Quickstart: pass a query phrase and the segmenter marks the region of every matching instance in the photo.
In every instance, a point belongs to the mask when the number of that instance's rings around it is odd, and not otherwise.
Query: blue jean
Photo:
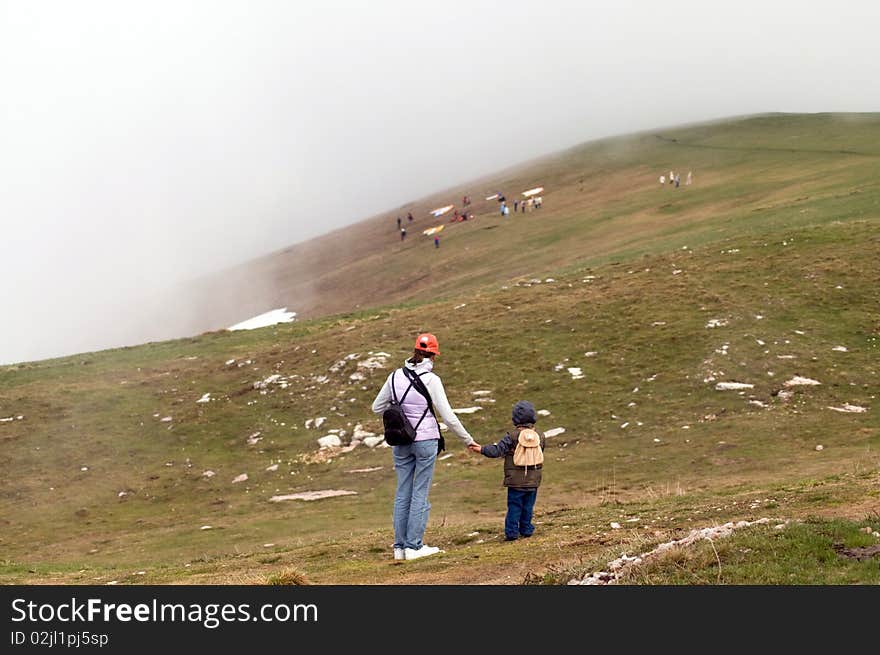
[[[537,494],[537,488],[518,488],[508,487],[507,505],[508,509],[505,521],[505,535],[507,539],[515,539],[520,536],[528,537],[535,531],[532,522],[533,510]]]
[[[428,520],[430,505],[428,498],[437,455],[438,443],[435,438],[401,446],[393,446],[393,458],[398,481],[394,505],[393,521],[395,534],[394,547],[418,549],[424,545],[422,541]]]

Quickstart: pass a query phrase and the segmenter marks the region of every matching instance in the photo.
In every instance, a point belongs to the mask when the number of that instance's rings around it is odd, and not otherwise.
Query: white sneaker
[[[394,548],[394,560],[404,560],[405,558],[405,549],[401,548]]]
[[[405,548],[405,560],[413,560],[424,557],[443,552],[446,552],[436,547],[424,545],[419,549]]]

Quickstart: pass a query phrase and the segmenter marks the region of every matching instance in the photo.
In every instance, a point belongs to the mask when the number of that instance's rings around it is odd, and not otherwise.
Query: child
[[[529,439],[533,440],[529,448],[520,449],[524,452],[531,450],[528,460],[542,462],[545,438],[543,434],[532,429],[538,418],[534,406],[529,401],[520,401],[513,407],[512,418],[515,429],[493,445],[481,446],[475,443],[468,446],[471,450],[493,458],[504,457],[504,479],[503,484],[508,490],[507,504],[508,508],[505,523],[505,536],[508,541],[531,536],[534,531],[534,527],[531,521],[538,488],[542,477],[542,463],[536,463],[529,465],[517,465],[514,460],[518,444],[524,441],[523,446],[529,443]],[[525,430],[523,441],[518,437]]]

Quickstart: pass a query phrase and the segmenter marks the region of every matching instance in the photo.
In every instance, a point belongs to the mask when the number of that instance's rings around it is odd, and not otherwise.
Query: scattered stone
[[[248,474],[247,476],[246,472],[235,477],[232,481],[233,484],[243,482],[248,480]]]
[[[568,367],[567,370],[574,380],[582,379],[584,376],[580,367]]]
[[[275,495],[270,498],[268,502],[279,502],[289,500],[294,500],[313,501],[331,497],[351,495],[357,495],[357,491],[343,490],[334,490],[311,491],[284,495]]]
[[[818,445],[816,445],[815,450],[818,451],[822,451],[824,448],[824,446],[820,444]]]
[[[202,477],[208,478],[209,479],[215,475],[215,472],[211,470],[207,470],[202,473]]]
[[[833,351],[844,352],[848,352],[848,351],[847,347],[843,346],[836,346],[832,348]]]
[[[867,412],[867,408],[865,407],[845,403],[842,407],[836,407],[828,406],[827,408],[834,411],[846,413],[863,413]]]
[[[276,545],[273,543],[268,543],[261,545],[265,548],[268,548],[273,547]]]
[[[567,430],[563,427],[557,427],[544,432],[544,436],[550,438],[548,437],[553,437],[563,433]]]
[[[205,393],[201,398],[196,401],[198,403],[205,403],[210,402],[211,398],[210,397],[210,393]]]
[[[753,384],[746,383],[732,382],[718,382],[715,386],[715,390],[735,390],[750,389],[755,388]]]
[[[474,413],[483,409],[482,407],[476,406],[475,407],[459,408],[453,408],[453,412],[457,414],[470,414]]]
[[[326,417],[321,416],[323,417],[317,417],[314,421],[314,425],[315,429],[319,429],[324,422],[325,422],[326,418]]]
[[[453,455],[452,453],[448,453],[438,458],[438,461],[442,461],[450,458],[454,456]]]
[[[544,409],[539,409],[541,410],[537,410],[537,414],[541,416],[547,416],[551,415],[551,411]]]
[[[225,362],[225,365],[228,366],[234,363],[235,363],[236,360],[234,359],[230,359]]]
[[[748,400],[749,404],[752,405],[762,408],[767,408],[766,404],[761,401],[757,400]]]
[[[369,432],[363,429],[363,424],[357,423],[354,428],[352,438],[353,441],[362,441],[369,437],[375,436],[375,433]]]
[[[800,376],[796,376],[783,383],[785,387],[800,386],[815,386],[821,384],[819,381],[812,379]]]
[[[377,471],[383,469],[383,466],[379,466],[377,467],[373,467],[347,470],[346,473],[365,473]]]
[[[599,353],[596,351],[589,351],[584,353],[584,357],[588,357],[587,358],[596,356]]]
[[[167,416],[160,419],[160,422],[170,422],[173,420],[172,416]]]
[[[710,319],[707,323],[705,327],[710,328],[723,327],[728,325],[728,319]]]
[[[860,531],[866,534],[872,534],[873,532],[873,528],[869,526],[863,528],[861,528]]]
[[[336,448],[342,446],[342,442],[339,436],[335,434],[329,434],[325,436],[318,439],[317,441],[321,449],[322,448]]]
[[[273,472],[278,470],[279,465],[277,463],[269,466],[264,470],[268,471]]]
[[[85,472],[89,470],[87,466],[83,466],[79,469],[83,472]]]
[[[621,529],[622,526],[619,523],[615,522],[611,522],[609,526],[613,529]]]
[[[370,448],[374,448],[384,441],[384,436],[380,435],[376,435],[378,436],[374,436],[363,438],[363,444]]]
[[[208,530],[213,529],[213,526],[209,525],[205,525],[200,527],[200,530]]]
[[[124,497],[128,495],[128,492],[125,491],[121,491],[116,495],[120,498]]]
[[[472,392],[472,395],[479,396],[486,396],[491,394],[493,392],[490,390],[477,390]]]
[[[357,363],[358,368],[369,369],[382,369],[387,367],[387,360],[391,355],[384,352],[376,352],[378,353],[369,352],[370,357]]]
[[[247,441],[247,445],[254,445],[262,439],[260,430],[248,436]]]
[[[622,429],[624,429],[629,426],[629,422],[624,422],[624,423],[620,425],[621,430]]]

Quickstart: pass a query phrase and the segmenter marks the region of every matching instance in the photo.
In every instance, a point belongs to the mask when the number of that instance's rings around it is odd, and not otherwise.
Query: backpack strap
[[[415,373],[410,372],[405,366],[401,370],[403,371],[404,375],[410,382],[410,383],[403,395],[398,402],[396,395],[393,378],[396,371],[392,374],[392,395],[400,406],[411,388],[414,388],[421,393],[416,383],[420,384],[424,389],[424,385]],[[428,406],[425,410],[417,423],[414,427],[416,431],[425,418],[429,410],[433,413],[432,404],[429,396],[427,396],[428,402]]]
[[[410,385],[415,388],[417,392],[425,398],[428,404],[426,409],[416,426],[416,430],[426,416],[429,410],[437,422],[435,411],[434,413],[432,400],[428,391],[424,383],[421,379],[421,374],[417,374],[404,367],[403,370],[404,374],[410,381]],[[439,430],[439,422],[438,424],[438,432]]]

